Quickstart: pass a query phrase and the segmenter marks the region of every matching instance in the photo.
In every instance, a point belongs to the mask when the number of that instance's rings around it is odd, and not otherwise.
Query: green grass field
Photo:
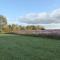
[[[25,36],[14,35],[4,34],[6,35],[3,34],[1,35],[0,36],[0,60],[60,60],[60,40],[52,39],[45,38],[39,37]]]

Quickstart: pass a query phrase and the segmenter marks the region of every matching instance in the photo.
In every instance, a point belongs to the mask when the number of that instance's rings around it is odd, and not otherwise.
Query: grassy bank
[[[7,34],[4,34],[0,35],[0,60],[60,60],[60,41],[56,39],[52,39],[40,37],[27,36],[19,35],[15,35]]]

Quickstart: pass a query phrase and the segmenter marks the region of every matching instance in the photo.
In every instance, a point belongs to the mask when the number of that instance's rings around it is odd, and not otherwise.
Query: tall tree
[[[12,25],[12,30],[13,32],[20,31],[20,29],[19,25],[13,24]]]
[[[4,16],[0,15],[0,33],[2,31],[2,27],[7,24],[7,18]]]

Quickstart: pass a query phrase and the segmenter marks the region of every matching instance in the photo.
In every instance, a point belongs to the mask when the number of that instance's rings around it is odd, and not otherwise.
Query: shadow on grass
[[[38,34],[19,34],[15,33],[11,32],[13,33],[4,33],[7,34],[19,35],[27,36],[38,37],[47,38],[55,40],[54,39],[60,40],[60,35],[56,35],[54,34],[50,35]]]

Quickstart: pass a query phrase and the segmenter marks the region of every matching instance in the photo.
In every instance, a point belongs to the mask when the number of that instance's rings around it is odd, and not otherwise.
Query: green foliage
[[[7,24],[7,20],[6,17],[5,17],[1,15],[0,16],[0,32],[2,32],[2,30],[3,26]]]
[[[19,28],[20,26],[20,30],[44,30],[46,29],[42,26],[38,26],[40,25],[36,26],[32,25],[22,26],[20,24]]]
[[[1,15],[0,16],[0,33],[3,32],[14,32],[22,30],[42,30],[46,29],[42,26],[29,25],[25,26],[18,25],[14,24],[10,25],[7,24],[7,18],[5,16]]]
[[[19,25],[20,30],[25,30],[26,29],[25,26],[23,26]]]
[[[7,24],[7,18],[4,16],[0,15],[0,24],[4,24],[3,25]]]

